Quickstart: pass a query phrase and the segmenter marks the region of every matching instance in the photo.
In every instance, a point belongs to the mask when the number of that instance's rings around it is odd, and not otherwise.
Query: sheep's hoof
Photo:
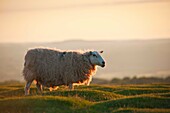
[[[25,96],[28,96],[30,94],[27,92],[25,92]]]

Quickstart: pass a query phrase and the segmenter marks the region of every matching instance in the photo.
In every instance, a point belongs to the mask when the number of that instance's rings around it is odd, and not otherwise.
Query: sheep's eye
[[[94,54],[93,55],[94,57],[98,57]]]

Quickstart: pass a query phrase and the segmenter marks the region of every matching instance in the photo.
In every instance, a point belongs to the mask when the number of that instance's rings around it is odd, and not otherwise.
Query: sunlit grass
[[[169,84],[162,84],[140,85],[116,85],[112,86],[106,85],[101,85],[79,86],[75,87],[75,90],[70,91],[67,87],[61,86],[58,90],[50,92],[46,87],[42,94],[38,93],[35,85],[31,85],[30,95],[25,97],[24,92],[24,84],[0,84],[0,105],[1,112],[20,113],[30,113],[39,112],[43,113],[43,112],[47,113],[59,112],[68,113],[72,112],[76,113],[108,113],[112,112],[121,113],[132,113],[130,112],[141,113],[145,112],[148,113],[166,113],[170,112],[170,89]]]

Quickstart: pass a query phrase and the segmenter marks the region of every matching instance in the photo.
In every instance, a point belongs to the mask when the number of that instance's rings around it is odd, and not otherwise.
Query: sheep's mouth
[[[100,67],[104,68],[105,66],[105,64],[104,64]]]

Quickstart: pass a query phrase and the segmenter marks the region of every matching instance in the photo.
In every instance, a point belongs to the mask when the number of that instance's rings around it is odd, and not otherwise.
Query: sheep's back
[[[74,51],[68,51],[66,52],[58,50],[53,49],[35,48],[37,49],[32,49],[28,51],[25,57],[25,68],[33,73],[33,77],[40,81],[44,86],[50,86],[63,85],[67,85],[70,83],[82,82],[88,79],[91,74],[91,71],[92,67],[87,58],[82,55],[82,53]]]

